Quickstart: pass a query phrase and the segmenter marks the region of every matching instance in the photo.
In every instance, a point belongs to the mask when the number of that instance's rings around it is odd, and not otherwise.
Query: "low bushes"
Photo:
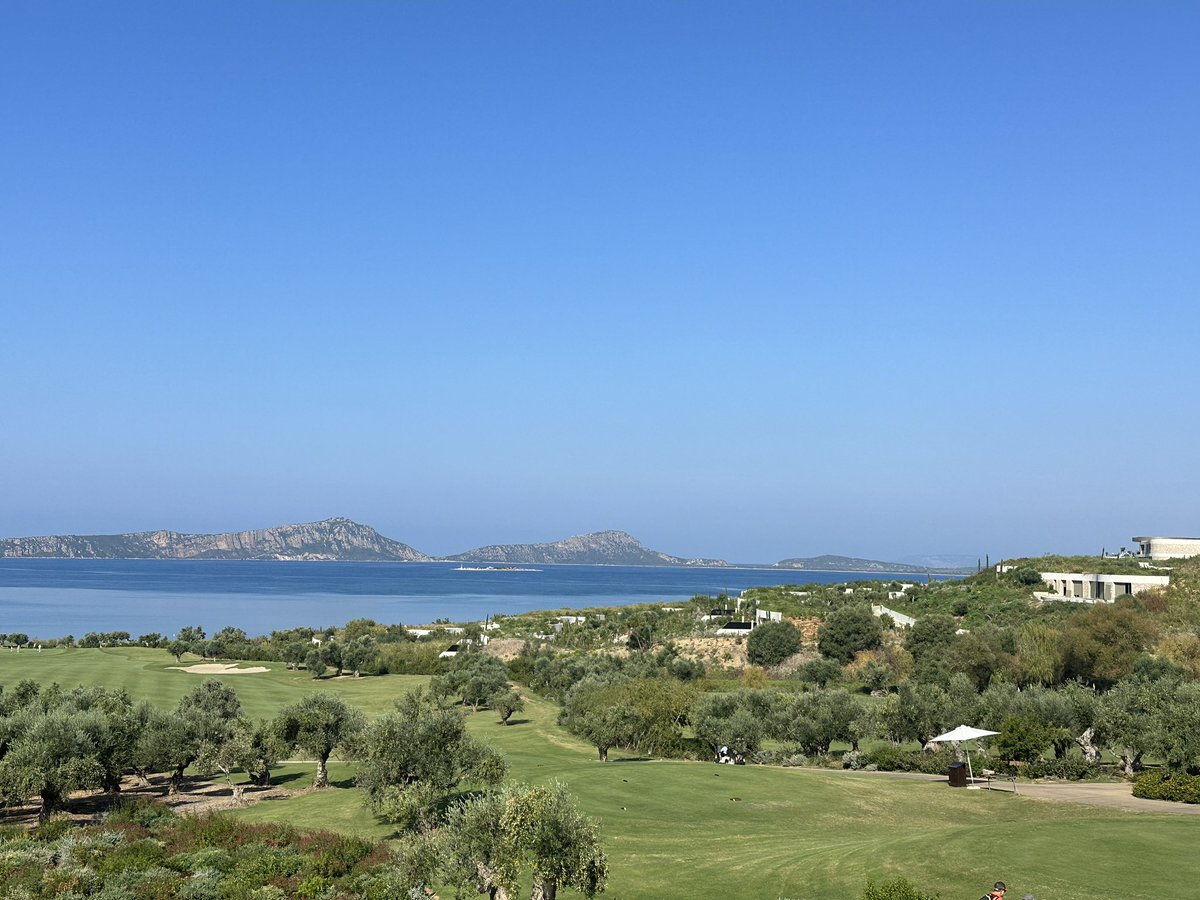
[[[1060,778],[1072,780],[1078,780],[1097,777],[1101,772],[1100,766],[1080,756],[1071,756],[1060,759],[1037,760],[1021,768],[1019,774],[1029,778]]]
[[[1165,800],[1195,804],[1200,802],[1200,776],[1194,776],[1181,773],[1171,773],[1160,771],[1147,771],[1137,776],[1134,783],[1133,795],[1139,798]]]
[[[801,754],[785,752],[780,750],[766,749],[760,749],[750,752],[748,761],[757,765],[771,765],[789,767],[802,767],[811,765],[808,757]]]
[[[251,825],[223,815],[179,818],[166,809],[141,802],[119,806],[98,826],[79,826],[59,817],[28,832],[14,828],[0,832],[0,855],[5,882],[0,894],[32,899],[93,896],[135,897],[147,900],[234,898],[335,897],[364,896],[363,884],[390,874],[396,858],[386,847],[332,832],[300,832],[285,825]],[[408,896],[407,887],[388,896]]]
[[[882,771],[918,772],[929,774],[945,774],[950,763],[955,762],[956,758],[953,752],[944,749],[933,753],[921,751],[905,750],[894,747],[880,747],[866,754],[862,758],[867,765],[872,765]]]

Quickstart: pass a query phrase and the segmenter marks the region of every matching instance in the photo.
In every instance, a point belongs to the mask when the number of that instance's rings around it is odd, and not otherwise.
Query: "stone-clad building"
[[[1040,572],[1041,578],[1051,590],[1047,592],[1034,592],[1037,598],[1043,600],[1066,600],[1085,603],[1112,603],[1124,596],[1132,596],[1149,589],[1166,587],[1169,583],[1169,576],[1149,575],[1079,573]]]
[[[1200,538],[1158,537],[1141,536],[1130,539],[1139,544],[1141,556],[1153,560],[1160,560],[1200,556]]]

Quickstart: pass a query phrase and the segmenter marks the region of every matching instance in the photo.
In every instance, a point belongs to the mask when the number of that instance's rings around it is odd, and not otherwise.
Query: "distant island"
[[[479,548],[446,558],[452,561],[472,563],[543,564],[565,563],[570,564],[649,566],[728,566],[726,561],[715,559],[687,559],[670,555],[647,548],[634,537],[623,531],[603,531],[569,538],[552,543],[493,545]]]
[[[217,534],[193,534],[166,530],[108,535],[61,535],[0,539],[0,558],[239,560],[305,560],[411,562],[451,561],[472,565],[515,566],[564,564],[587,565],[727,567],[731,563],[715,558],[683,558],[649,548],[627,532],[611,530],[578,535],[547,543],[489,545],[449,556],[435,557],[380,534],[373,528],[342,516],[316,522]],[[962,569],[937,568],[832,555],[784,559],[773,566],[801,570],[899,574],[962,573]]]
[[[287,525],[257,530],[211,534],[191,534],[165,530],[111,535],[64,535],[0,539],[0,558],[259,560],[324,560],[426,562],[438,560],[511,566],[551,564],[688,566],[725,566],[725,561],[712,559],[687,559],[652,550],[624,531],[606,531],[576,536],[552,543],[493,545],[446,557],[433,557],[402,543],[382,536],[374,528],[340,517],[312,523]]]
[[[429,561],[430,557],[405,544],[384,537],[371,527],[340,517],[313,523],[286,525],[265,529],[215,534],[187,534],[167,530],[110,535],[72,535],[0,539],[0,557],[23,557],[101,559],[181,559],[262,560]]]
[[[780,568],[793,568],[799,570],[899,574],[958,574],[967,573],[974,574],[976,567],[933,567],[882,561],[828,554],[811,557],[783,559],[774,565]]]

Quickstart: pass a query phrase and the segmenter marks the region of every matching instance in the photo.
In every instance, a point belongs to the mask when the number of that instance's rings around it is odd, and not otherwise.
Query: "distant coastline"
[[[887,575],[970,574],[970,569],[945,569],[835,555],[785,559],[775,563],[745,564],[713,558],[676,556],[649,548],[627,532],[613,530],[577,535],[548,543],[492,545],[445,556],[431,556],[407,544],[382,535],[372,527],[340,516],[318,522],[284,525],[249,531],[197,534],[166,530],[102,535],[56,535],[0,539],[0,559],[58,559],[261,560],[287,562],[459,562],[465,567],[534,567],[546,565],[590,565],[737,569],[760,568]]]

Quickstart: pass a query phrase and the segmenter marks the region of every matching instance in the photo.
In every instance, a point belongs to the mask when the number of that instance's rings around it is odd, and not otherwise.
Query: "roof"
[[[1137,542],[1150,541],[1188,541],[1200,543],[1200,537],[1180,537],[1158,536],[1135,536],[1130,539]]]

